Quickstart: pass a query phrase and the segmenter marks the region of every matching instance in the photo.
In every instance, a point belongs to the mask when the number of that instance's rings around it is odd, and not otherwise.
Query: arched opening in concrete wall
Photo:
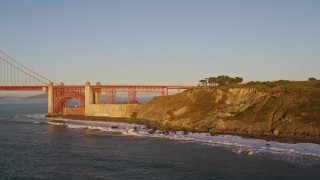
[[[67,104],[66,107],[69,108],[78,108],[82,106],[80,100],[79,100],[75,98],[74,98],[70,100],[69,99]]]
[[[54,105],[54,112],[60,114],[64,113],[63,112],[63,108],[68,108],[69,105],[71,107],[73,104],[73,107],[82,108],[84,107],[85,101],[84,96],[80,96],[76,94],[65,94],[61,96],[60,96],[56,101]]]

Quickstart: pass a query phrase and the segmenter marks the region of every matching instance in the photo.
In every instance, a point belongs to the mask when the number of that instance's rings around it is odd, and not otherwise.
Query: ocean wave
[[[272,141],[268,141],[260,139],[248,139],[233,135],[218,135],[212,136],[207,133],[185,133],[181,131],[173,132],[165,132],[157,130],[148,129],[145,125],[110,122],[74,120],[59,118],[45,118],[49,121],[48,123],[52,125],[61,125],[75,129],[87,129],[98,130],[104,132],[115,132],[127,136],[149,137],[156,138],[163,138],[196,143],[200,143],[213,146],[223,146],[229,148],[233,152],[243,155],[269,154],[278,155],[274,157],[282,157],[279,159],[285,159],[286,161],[308,165],[320,164],[320,145],[311,143],[299,143],[295,144],[283,143]],[[43,119],[45,117],[41,115],[34,115],[31,117]],[[50,122],[54,120],[59,122]]]
[[[46,117],[46,114],[27,114],[29,115],[24,115],[24,117],[29,118],[43,119],[47,118]]]

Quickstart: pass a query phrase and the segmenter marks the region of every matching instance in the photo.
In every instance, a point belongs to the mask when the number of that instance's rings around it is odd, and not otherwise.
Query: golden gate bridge
[[[39,91],[48,92],[48,90],[53,93],[51,102],[53,106],[53,113],[60,114],[64,111],[63,110],[71,100],[75,99],[79,101],[79,107],[85,107],[85,85],[66,85],[62,83],[58,84],[35,72],[29,68],[23,65],[8,55],[4,52],[0,50],[0,91]],[[128,93],[128,104],[133,104],[137,103],[137,93],[144,92],[153,92],[158,93],[162,96],[167,96],[170,89],[176,89],[179,93],[181,89],[185,89],[196,88],[196,86],[184,86],[176,85],[178,86],[166,85],[103,85],[99,82],[95,85],[91,85],[87,81],[86,86],[90,86],[92,90],[93,96],[96,96],[93,103],[98,104],[102,102],[101,95],[102,91],[106,93],[106,104],[116,104],[116,96],[117,92],[123,92]]]

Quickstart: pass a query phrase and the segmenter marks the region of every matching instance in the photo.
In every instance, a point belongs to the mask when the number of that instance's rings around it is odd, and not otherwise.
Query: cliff
[[[265,134],[320,137],[320,81],[304,82],[300,82],[278,81],[273,83],[251,83],[243,85],[233,85],[221,87],[214,87],[194,89],[187,90],[182,93],[165,97],[157,97],[147,104],[142,106],[140,111],[132,113],[133,118],[148,119],[149,123],[157,127],[169,130],[180,130],[204,132],[217,133],[232,133]]]

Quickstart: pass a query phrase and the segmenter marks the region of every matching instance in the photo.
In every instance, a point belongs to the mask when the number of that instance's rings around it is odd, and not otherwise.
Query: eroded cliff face
[[[320,92],[319,88],[286,89],[280,88],[254,88],[242,87],[240,88],[206,88],[189,90],[180,94],[164,97],[157,97],[143,107],[141,111],[136,114],[136,118],[148,119],[157,126],[169,130],[180,130],[195,131],[215,133],[240,133],[277,134],[305,136],[320,136]]]

